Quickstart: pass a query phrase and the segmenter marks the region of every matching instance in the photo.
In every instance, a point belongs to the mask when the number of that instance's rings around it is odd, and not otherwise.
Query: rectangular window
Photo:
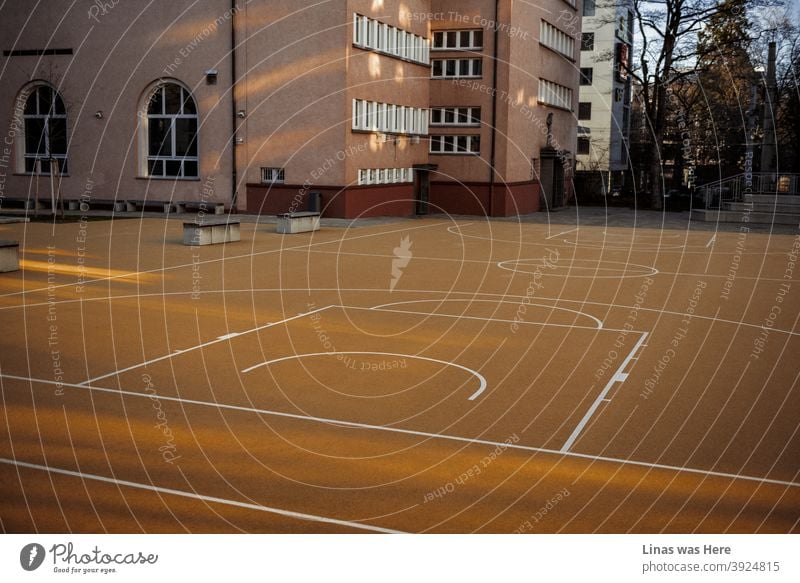
[[[436,154],[480,155],[480,135],[460,135],[456,136],[450,135],[448,136],[431,136],[430,143],[430,154]]]
[[[594,50],[594,40],[595,34],[592,32],[583,32],[581,38],[581,51],[590,51]]]
[[[426,65],[430,65],[430,41],[426,38],[359,14],[354,14],[353,44],[359,48],[377,51],[388,55]]]
[[[433,65],[432,72],[432,78],[480,78],[482,75],[482,59],[477,58],[475,59],[434,59],[432,62]]]
[[[592,102],[580,102],[578,110],[578,120],[590,120],[592,113]]]
[[[549,48],[570,59],[574,59],[574,54],[575,42],[573,37],[562,31],[545,20],[540,20],[540,43]]]
[[[428,114],[426,109],[402,106],[355,99],[353,105],[352,130],[359,131],[416,135],[427,135]]]
[[[432,50],[458,50],[483,51],[483,30],[477,30],[434,31]]]
[[[586,137],[578,137],[577,142],[577,154],[582,155],[587,155],[590,153],[590,149],[591,143],[590,138]]]
[[[540,79],[539,84],[539,94],[538,98],[540,103],[565,109],[572,111],[572,102],[573,96],[572,89],[544,79]]]
[[[584,0],[583,9],[583,16],[585,17],[594,16],[596,9],[596,4],[595,0]]]
[[[476,127],[480,126],[481,120],[481,107],[438,107],[431,110],[431,126],[472,127]]]
[[[261,167],[261,182],[264,184],[285,184],[285,169],[277,167]]]
[[[589,67],[581,67],[580,70],[580,86],[586,86],[591,85],[593,81],[593,68]]]
[[[413,182],[413,168],[383,168],[381,169],[360,169],[358,172],[358,185],[366,185],[389,184]]]

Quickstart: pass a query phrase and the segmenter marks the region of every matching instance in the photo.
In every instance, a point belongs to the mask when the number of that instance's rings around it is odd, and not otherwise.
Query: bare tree
[[[650,136],[655,147],[648,150],[643,161],[647,184],[642,185],[649,191],[651,206],[656,209],[663,208],[664,179],[662,170],[664,159],[660,150],[666,135],[671,114],[675,101],[671,99],[670,88],[684,79],[697,74],[699,64],[714,62],[714,54],[724,48],[714,43],[700,42],[700,36],[710,20],[717,19],[739,19],[750,6],[776,3],[781,0],[652,0],[632,0],[637,31],[636,58],[629,66],[629,73],[637,82]]]

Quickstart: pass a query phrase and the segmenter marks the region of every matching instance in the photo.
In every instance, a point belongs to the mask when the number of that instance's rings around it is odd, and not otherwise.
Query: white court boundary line
[[[356,293],[367,292],[386,292],[383,288],[253,288],[251,289],[228,289],[204,290],[199,293],[203,295],[304,292],[352,292]],[[109,302],[142,298],[157,298],[187,296],[193,293],[190,289],[186,291],[150,293],[130,295],[108,296],[62,300],[56,301],[55,305],[96,302]],[[509,294],[499,294],[487,292],[448,290],[429,290],[407,289],[401,292],[407,294],[424,294],[457,295],[511,298],[521,301],[527,296]],[[540,300],[595,306],[623,310],[633,310],[634,306],[586,300],[575,300],[559,297],[555,298],[541,296]],[[716,323],[759,329],[763,329],[763,324],[752,323],[696,314],[693,318]],[[639,311],[670,316],[686,317],[684,312],[639,306]],[[47,302],[20,305],[0,306],[0,311],[27,308],[36,308],[51,305]],[[771,332],[792,336],[800,336],[800,331],[792,331],[772,327]],[[709,277],[723,277],[725,276],[705,275]],[[702,276],[702,274],[681,274]],[[772,281],[770,278],[763,281]]]
[[[577,440],[601,404],[606,398],[611,389],[617,382],[622,383],[628,378],[628,373],[622,373],[649,336],[647,332],[642,332],[639,340],[622,363],[615,373],[609,380],[602,392],[598,396],[562,447],[560,451],[567,453]]]
[[[347,309],[358,310],[363,310],[404,314],[409,314],[418,316],[447,318],[463,320],[471,320],[484,321],[494,323],[503,323],[523,325],[540,326],[548,328],[562,328],[610,332],[642,332],[640,331],[631,331],[594,326],[533,322],[502,319],[487,318],[475,316],[457,315],[437,313],[430,313],[415,311],[393,309],[378,307],[339,306]]]
[[[479,303],[487,303],[517,305],[534,306],[573,314],[590,319],[597,323],[597,329],[603,329],[604,323],[599,319],[585,312],[557,306],[538,303],[526,303],[501,299],[448,298],[436,299],[413,300],[393,302],[379,305],[372,308],[376,310],[382,308],[404,305],[430,303],[458,302]],[[528,324],[537,324],[545,326],[552,325],[548,323],[527,321]],[[420,314],[428,315],[432,315],[432,313],[420,312]],[[490,319],[493,321],[499,321],[501,320]],[[502,321],[507,322],[507,320]]]
[[[653,277],[661,273],[657,268],[641,265],[614,261],[587,259],[573,259],[565,259],[567,274],[547,272],[543,274],[549,276],[571,278],[596,279],[629,279]],[[502,261],[496,264],[498,268],[514,273],[531,275],[537,273],[533,271],[525,271],[519,267],[530,267],[536,269],[544,266],[535,264],[531,265],[519,265],[525,262],[538,262],[543,260],[534,258],[522,258]],[[646,271],[642,273],[630,273],[625,269],[630,266],[640,268]],[[614,264],[623,266],[622,269],[611,267],[602,267],[603,264]],[[573,264],[577,262],[590,263],[595,264],[587,267]],[[602,275],[598,273],[609,271],[616,272],[609,275]],[[582,272],[585,271],[592,272],[586,275],[572,272]],[[511,263],[516,264],[516,268],[505,265]]]
[[[470,374],[479,380],[479,389],[467,399],[474,402],[480,395],[484,393],[488,385],[484,376],[474,370],[450,361],[445,361],[418,355],[379,352],[357,351],[342,352],[340,351],[333,351],[331,352],[325,352],[298,354],[279,358],[264,362],[250,367],[241,371],[244,375],[261,368],[270,366],[272,364],[309,357],[324,356],[351,355],[368,355],[407,358],[432,362],[460,369]]]
[[[445,262],[464,264],[469,263],[487,265],[496,265],[498,261],[494,260],[460,259],[422,256],[414,255],[414,261],[422,261]],[[315,253],[342,256],[349,256],[394,259],[395,255],[376,253],[362,253],[333,251],[311,250],[300,249],[305,254]],[[671,275],[681,277],[702,277],[719,279],[729,277],[726,274],[673,272],[659,271],[651,275]],[[741,275],[737,275],[737,279],[750,280],[763,282],[774,281],[782,282],[786,281],[795,282],[800,282],[800,280],[786,280],[782,278],[758,277]],[[504,262],[536,260],[531,258],[505,260]],[[548,274],[553,277],[569,277],[566,275]],[[579,262],[586,259],[574,259]],[[39,305],[50,305],[46,302]],[[32,307],[37,304],[27,304]],[[786,255],[774,253],[773,255]],[[593,268],[579,268],[583,269],[595,269]],[[0,310],[5,309],[0,306]],[[410,290],[401,290],[405,292]]]
[[[632,244],[621,247],[616,247],[609,245],[603,247],[593,246],[589,248],[603,248],[614,251],[658,251],[662,254],[670,253],[683,255],[690,254],[700,254],[705,255],[709,252],[705,250],[692,251],[687,249],[703,249],[704,245],[696,244],[691,244],[683,246],[665,246],[649,249],[638,249]],[[451,234],[462,238],[466,238],[489,241],[493,243],[510,243],[516,245],[526,245],[545,246],[550,239],[546,238],[541,241],[530,241],[507,239],[501,239],[468,234],[463,232],[453,232],[454,228],[463,229],[476,223],[469,223],[464,225],[456,225],[448,227],[447,231]],[[762,252],[754,251],[747,251],[744,255],[766,256],[767,255],[784,256],[785,252],[771,251]],[[718,255],[736,255],[736,250],[729,251],[723,250],[714,252]],[[573,247],[580,247],[577,243],[565,239],[563,242]],[[583,228],[596,228],[600,226],[584,225]],[[781,236],[792,236],[788,234],[777,234]],[[735,231],[729,233],[735,235]]]
[[[347,238],[343,237],[326,241],[319,241],[285,248],[271,249],[238,255],[225,256],[201,261],[195,264],[190,263],[164,266],[142,271],[134,271],[114,276],[93,279],[87,280],[81,284],[85,286],[97,283],[107,282],[125,278],[137,278],[141,275],[160,273],[193,267],[197,265],[202,265],[242,259],[252,258],[273,254],[280,254],[286,252],[306,249],[323,245],[337,243],[341,245],[347,242],[368,238],[440,226],[447,223],[437,222],[414,227],[410,226],[405,228],[366,234]],[[52,287],[45,287],[0,294],[0,298],[11,297],[36,293],[46,292],[51,289],[71,288],[79,284],[77,282],[56,285]],[[256,223],[256,230],[260,224]]]
[[[544,239],[546,240],[550,240],[565,235],[574,231],[578,230],[578,226],[573,228],[559,233],[558,234],[549,236]]]
[[[159,400],[205,407],[303,421],[335,427],[346,427],[356,429],[361,429],[477,445],[510,449],[532,453],[548,454],[563,458],[571,458],[648,468],[661,470],[760,483],[800,489],[800,483],[759,477],[706,470],[682,466],[675,466],[639,461],[628,459],[577,453],[573,451],[565,452],[558,450],[487,440],[440,434],[326,418],[315,417],[283,412],[159,395]],[[109,388],[88,386],[5,374],[0,374],[0,378],[22,381],[44,385],[59,386],[72,389],[145,399],[152,399],[149,394]]]
[[[228,341],[234,338],[277,326],[308,316],[324,311],[337,306],[328,306],[304,313],[238,333],[231,333],[217,338],[217,339],[186,349],[180,350],[170,354],[159,357],[106,374],[83,381],[80,385],[89,385],[95,382],[125,373],[130,371],[166,360],[213,345]]]
[[[367,307],[334,304],[244,331],[231,333],[213,340],[133,365],[83,381],[79,384],[84,386],[138,369],[220,343],[256,332],[285,324],[289,322],[331,309],[369,311],[408,314],[424,317],[439,317],[475,320],[496,323],[504,323],[526,325],[536,325],[546,327],[593,330],[601,330],[611,332],[622,332],[623,330],[574,325],[516,321],[487,318],[472,316],[461,316],[389,309],[377,307]],[[455,363],[447,363],[456,366]]]
[[[9,465],[21,468],[43,471],[47,473],[89,480],[146,491],[192,499],[215,504],[219,504],[268,513],[309,522],[315,522],[346,527],[354,529],[386,534],[408,534],[403,532],[371,525],[309,514],[301,513],[273,507],[210,496],[147,484],[111,478],[104,476],[69,470],[4,458],[0,458],[0,464]]]

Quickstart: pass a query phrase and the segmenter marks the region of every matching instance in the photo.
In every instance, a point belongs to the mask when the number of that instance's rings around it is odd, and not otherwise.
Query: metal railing
[[[800,196],[800,174],[751,173],[753,174],[741,174],[703,185],[697,187],[695,191],[697,196],[703,200],[706,209],[722,209],[725,203],[738,203],[745,202],[748,196],[759,195],[775,195]]]

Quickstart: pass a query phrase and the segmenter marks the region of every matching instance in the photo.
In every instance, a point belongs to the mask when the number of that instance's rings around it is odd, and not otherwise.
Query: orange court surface
[[[3,422],[0,458],[0,523],[4,532],[147,533],[215,532],[614,533],[795,533],[800,531],[800,327],[800,237],[796,230],[743,232],[650,226],[566,225],[446,217],[364,222],[353,228],[325,223],[318,233],[278,236],[272,224],[242,222],[241,242],[203,247],[182,246],[181,221],[150,218],[0,225],[0,239],[20,241],[21,271],[0,274],[0,380]]]

